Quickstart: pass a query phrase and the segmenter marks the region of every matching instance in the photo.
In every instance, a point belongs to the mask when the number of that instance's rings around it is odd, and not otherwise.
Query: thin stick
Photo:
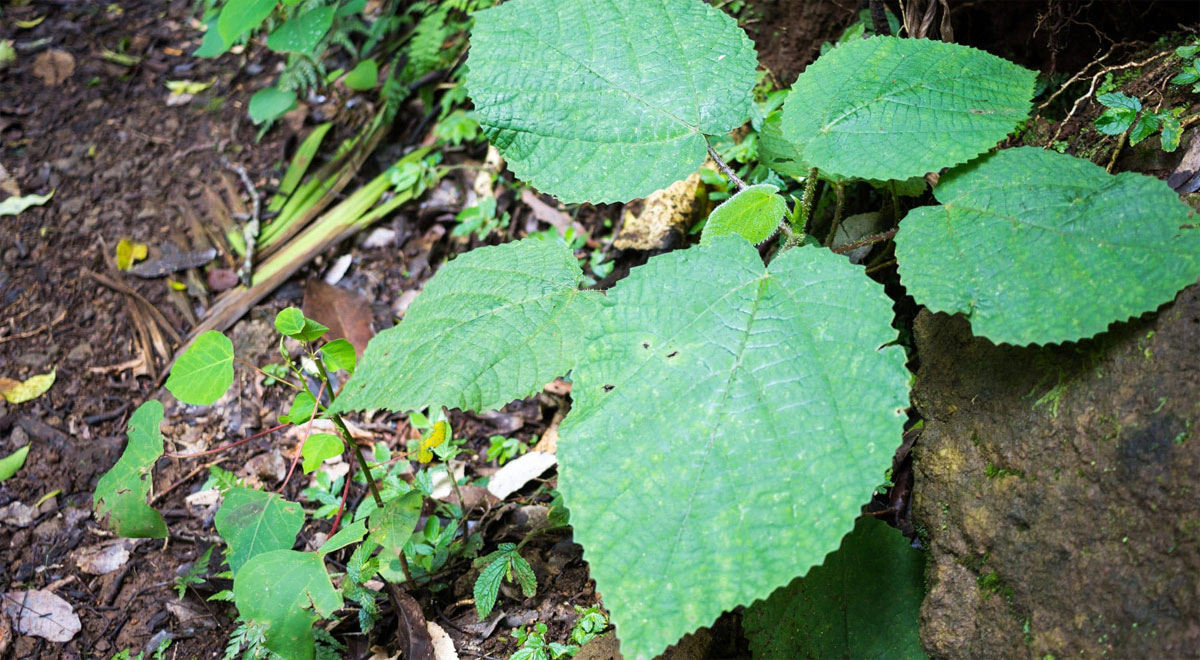
[[[240,274],[243,285],[250,286],[251,281],[255,246],[260,228],[260,217],[261,203],[260,196],[245,168],[233,163],[222,157],[221,161],[224,166],[238,174],[252,201],[251,217],[243,227],[243,236],[245,243],[245,249],[242,270]]]
[[[718,167],[730,180],[736,186],[739,191],[746,189],[747,185],[717,153],[711,144],[707,143],[706,137],[706,143],[709,156],[714,160]]]
[[[1110,66],[1102,69],[1093,75],[1087,92],[1075,100],[1070,112],[1059,125],[1053,136],[1048,140],[1047,145],[1052,144],[1059,138],[1063,129],[1079,109],[1082,103],[1092,96],[1098,83],[1100,77],[1106,73],[1128,68],[1144,66],[1173,52],[1174,51],[1164,51],[1142,61]]]
[[[882,233],[869,236],[856,241],[839,246],[830,248],[832,252],[839,254],[845,254],[859,248],[883,242],[889,240],[894,237],[899,229],[892,229]]]
[[[230,444],[220,447],[202,452],[191,454],[183,454],[167,453],[164,455],[170,458],[183,459],[192,458],[219,453],[238,446],[278,430],[285,428],[288,424],[281,424]]]
[[[845,203],[845,196],[844,185],[839,183],[833,183],[836,196],[836,205],[835,216],[825,243],[826,248],[831,246],[836,238],[836,233],[842,223]]]
[[[345,477],[344,482],[343,491],[338,511],[329,534],[330,537],[336,532],[340,521],[344,512],[348,497],[349,486],[352,474],[351,473],[353,467],[351,464],[351,471],[348,471]]]

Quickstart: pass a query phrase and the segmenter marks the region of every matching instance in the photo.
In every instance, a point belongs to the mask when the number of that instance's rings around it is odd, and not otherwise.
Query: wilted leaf
[[[35,399],[48,391],[55,381],[56,375],[56,368],[49,373],[33,376],[21,382],[10,379],[0,379],[0,394],[9,404],[19,404]]]

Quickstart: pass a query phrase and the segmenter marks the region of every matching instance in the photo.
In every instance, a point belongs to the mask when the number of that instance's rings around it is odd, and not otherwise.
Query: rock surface
[[[915,321],[915,334],[921,364],[912,397],[926,424],[915,449],[914,521],[929,547],[928,593],[922,609],[922,641],[933,658],[945,658],[1200,657],[1200,438],[1200,286],[1192,286],[1155,314],[1116,326],[1093,340],[1056,347],[997,347],[984,338],[973,338],[966,320],[922,312]]]

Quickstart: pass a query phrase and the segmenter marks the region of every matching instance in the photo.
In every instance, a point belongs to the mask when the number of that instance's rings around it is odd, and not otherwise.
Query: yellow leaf
[[[168,278],[168,283],[171,288],[177,291],[187,291],[187,286],[185,283],[181,282]]]
[[[146,244],[135,243],[127,239],[121,239],[116,246],[116,261],[118,269],[122,271],[127,271],[136,262],[146,258],[148,252]]]
[[[55,383],[56,369],[52,369],[50,373],[34,376],[22,382],[6,378],[0,379],[0,392],[9,404],[17,404],[32,400],[44,394]]]
[[[169,80],[165,82],[166,86],[171,92],[171,96],[179,96],[185,94],[198,94],[210,88],[215,82],[217,78],[213,77],[209,82],[200,82],[188,80]]]
[[[15,21],[16,27],[24,29],[29,29],[35,27],[45,20],[46,16],[42,16],[28,20],[19,20]]]
[[[444,421],[440,421],[435,423],[432,430],[428,436],[421,439],[418,449],[418,461],[421,463],[428,463],[432,461],[433,457],[432,449],[439,446],[444,443],[447,437],[448,424]]]

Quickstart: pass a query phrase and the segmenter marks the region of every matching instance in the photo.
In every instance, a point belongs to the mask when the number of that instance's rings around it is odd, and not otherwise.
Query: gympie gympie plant
[[[569,374],[574,405],[560,427],[559,488],[625,656],[646,660],[726,610],[745,605],[750,643],[763,658],[829,653],[829,639],[775,633],[808,612],[835,565],[885,552],[903,556],[903,541],[856,520],[900,444],[910,380],[895,333],[891,300],[860,268],[822,248],[799,245],[809,209],[787,209],[770,187],[751,187],[727,200],[697,246],[652,258],[606,292],[580,290],[581,268],[566,244],[534,238],[482,248],[447,263],[427,285],[400,325],[379,334],[336,399],[321,414],[380,408],[412,412],[433,405],[485,412],[540,390],[547,381]],[[1035,74],[982,51],[934,41],[876,37],[849,41],[811,65],[788,93],[769,160],[784,175],[847,180],[903,180],[948,168],[935,192],[939,205],[914,209],[895,237],[902,281],[916,300],[934,310],[963,314],[992,341],[1026,345],[1074,341],[1155,308],[1200,276],[1200,235],[1183,204],[1161,182],[1135,174],[1117,175],[1065,155],[1026,148],[987,153],[1028,116]],[[700,0],[592,3],[589,0],[518,0],[476,14],[466,82],[483,132],[505,154],[511,170],[564,201],[629,201],[695,172],[709,153],[708,136],[726,134],[748,120],[757,59],[750,41],[729,17]],[[870,592],[856,577],[829,632],[854,657],[920,657],[910,573],[892,589]],[[322,615],[338,604],[317,553],[271,549],[248,560],[235,575],[235,594],[279,588]],[[409,528],[406,497],[371,520],[371,544],[393,548]],[[296,609],[286,623],[308,646],[268,646],[290,657],[311,657],[311,639],[299,634],[316,616]],[[753,244],[783,232],[765,265]],[[275,566],[312,579],[271,583]],[[375,521],[399,520],[400,533],[379,537]],[[861,618],[888,617],[888,626],[862,626]],[[255,620],[279,620],[248,605]]]

